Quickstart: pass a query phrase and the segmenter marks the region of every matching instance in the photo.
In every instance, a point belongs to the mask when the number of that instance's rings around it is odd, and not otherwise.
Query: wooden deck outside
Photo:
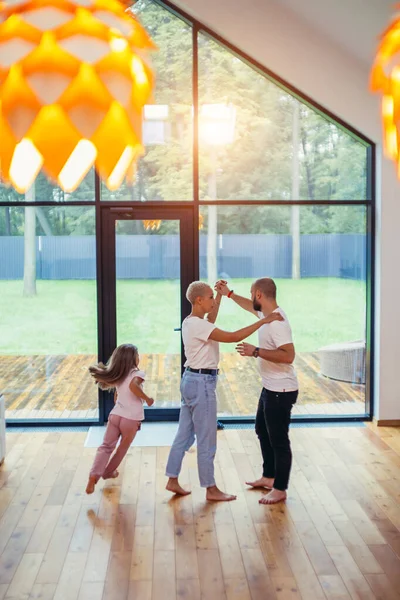
[[[8,418],[34,419],[69,418],[74,419],[97,418],[97,389],[91,380],[86,368],[95,361],[95,356],[85,355],[51,356],[0,356],[0,392],[4,394],[6,401],[6,414]],[[336,415],[365,413],[364,397],[365,386],[331,380],[320,375],[317,354],[299,354],[296,359],[296,366],[300,384],[300,398],[294,409],[294,414]],[[221,353],[221,372],[218,388],[219,415],[254,415],[260,391],[260,379],[255,359],[245,359],[234,353]],[[150,354],[141,356],[141,368],[147,373],[146,392],[155,398],[157,407],[165,408],[178,406],[180,401],[179,389],[180,373],[179,355]]]

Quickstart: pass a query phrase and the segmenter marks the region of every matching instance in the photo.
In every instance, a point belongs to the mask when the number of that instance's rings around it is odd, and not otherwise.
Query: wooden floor
[[[194,491],[191,496],[173,500],[165,489],[164,470],[169,448],[131,448],[119,478],[112,483],[101,483],[93,496],[85,496],[84,487],[95,449],[84,448],[85,433],[11,433],[7,435],[8,452],[5,464],[0,469],[0,599],[83,600],[351,600],[393,600],[400,597],[400,429],[363,428],[293,428],[291,433],[294,458],[291,485],[286,505],[262,506],[257,503],[261,492],[247,489],[243,481],[260,474],[260,454],[253,430],[230,430],[219,433],[216,466],[217,483],[239,496],[230,504],[207,504],[198,482],[195,450],[185,457],[182,481]]]
[[[97,419],[98,415],[97,389],[87,371],[88,365],[95,363],[95,357],[90,355],[54,356],[0,356],[0,389],[5,395],[8,418],[52,419],[56,418]],[[299,401],[294,410],[294,414],[338,415],[349,414],[361,414],[365,412],[365,386],[331,380],[320,375],[317,354],[303,353],[295,358],[300,387]],[[221,373],[217,390],[220,415],[255,415],[261,385],[256,360],[245,359],[234,353],[221,353]],[[141,367],[147,373],[146,392],[155,398],[157,407],[167,408],[180,405],[180,359],[178,355],[149,354],[141,356]]]

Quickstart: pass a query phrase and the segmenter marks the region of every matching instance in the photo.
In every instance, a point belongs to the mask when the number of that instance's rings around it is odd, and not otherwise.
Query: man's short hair
[[[259,290],[265,297],[276,300],[276,285],[273,279],[269,278],[260,278],[255,281],[253,285],[254,290]]]
[[[211,288],[207,283],[200,281],[194,281],[187,287],[186,297],[191,304],[194,304],[197,297],[203,297],[209,292]]]

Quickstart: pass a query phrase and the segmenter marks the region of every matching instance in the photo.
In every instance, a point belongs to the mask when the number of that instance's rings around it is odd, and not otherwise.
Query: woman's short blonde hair
[[[191,304],[193,305],[198,297],[203,297],[209,293],[211,289],[207,283],[200,281],[194,281],[187,287],[186,297]]]

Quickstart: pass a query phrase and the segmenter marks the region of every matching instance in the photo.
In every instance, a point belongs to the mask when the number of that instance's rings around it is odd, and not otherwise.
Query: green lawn
[[[0,281],[0,354],[52,354],[97,353],[96,306],[96,285],[94,281],[72,281],[37,281],[37,297],[29,298],[22,297],[22,281]],[[365,286],[363,282],[331,278],[313,278],[295,281],[288,279],[276,280],[279,294],[278,299],[291,321],[297,352],[311,352],[324,345],[340,341],[363,339],[365,328]],[[133,281],[123,280],[118,282],[117,292],[118,302],[118,343],[129,341],[138,345],[140,352],[179,353],[180,335],[172,330],[180,325],[178,281]],[[217,323],[219,327],[232,330],[252,322],[253,317],[239,308],[233,301],[224,298]],[[231,281],[231,286],[238,293],[249,297],[251,279]],[[233,345],[221,345],[224,351],[233,351]]]

